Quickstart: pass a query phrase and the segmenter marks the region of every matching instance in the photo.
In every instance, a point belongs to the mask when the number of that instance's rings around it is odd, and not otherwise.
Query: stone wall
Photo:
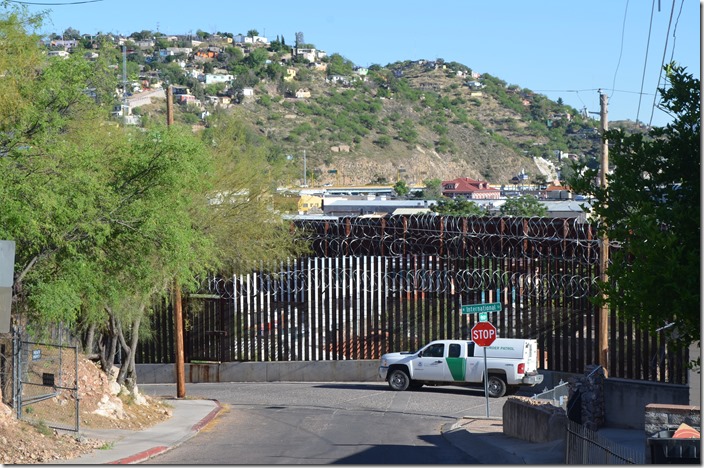
[[[656,433],[669,427],[676,427],[683,423],[687,424],[696,428],[701,428],[701,408],[697,406],[682,405],[664,404],[653,403],[645,406],[645,424],[644,428],[647,436],[651,436]]]
[[[570,389],[568,401],[574,401],[579,393],[581,400],[581,406],[579,410],[581,415],[581,424],[588,429],[595,431],[604,426],[605,420],[605,402],[604,383],[605,377],[603,369],[601,366],[592,365],[587,367],[584,376],[571,378],[569,382]]]

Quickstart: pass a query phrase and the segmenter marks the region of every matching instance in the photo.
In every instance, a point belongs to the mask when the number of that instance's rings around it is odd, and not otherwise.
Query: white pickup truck
[[[484,348],[469,340],[436,340],[426,345],[416,352],[400,352],[384,354],[380,361],[379,374],[380,378],[387,381],[392,390],[401,391],[411,388],[419,388],[425,385],[475,385],[484,383]],[[514,393],[522,386],[533,386],[542,382],[544,377],[537,372],[537,341],[530,339],[517,339],[497,338],[487,349],[488,386],[488,395],[495,398],[501,397],[507,393]]]

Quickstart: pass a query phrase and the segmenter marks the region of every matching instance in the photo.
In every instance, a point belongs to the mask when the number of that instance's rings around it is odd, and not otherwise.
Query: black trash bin
[[[671,428],[657,432],[646,440],[650,450],[651,460],[651,464],[701,464],[700,449],[701,439],[676,439],[672,438],[677,428]]]

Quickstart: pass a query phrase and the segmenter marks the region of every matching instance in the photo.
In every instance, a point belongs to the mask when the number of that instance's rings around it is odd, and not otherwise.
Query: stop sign
[[[473,342],[480,346],[485,347],[490,346],[494,341],[497,337],[496,329],[491,323],[487,321],[488,322],[478,322],[471,330],[471,338]]]

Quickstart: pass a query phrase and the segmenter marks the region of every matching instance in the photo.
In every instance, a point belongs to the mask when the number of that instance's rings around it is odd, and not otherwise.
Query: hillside
[[[562,167],[564,179],[570,160],[595,161],[599,152],[598,122],[570,107],[490,75],[473,73],[469,66],[439,59],[397,62],[384,66],[358,67],[338,54],[323,54],[308,43],[305,48],[289,47],[277,41],[257,44],[230,44],[227,37],[212,35],[199,42],[158,36],[153,46],[134,46],[133,38],[122,41],[131,48],[127,58],[135,92],[161,87],[165,81],[184,87],[190,98],[177,107],[176,119],[200,127],[208,125],[212,115],[224,111],[251,124],[254,133],[271,144],[272,159],[288,165],[287,178],[280,183],[294,186],[303,183],[303,160],[305,151],[307,182],[312,185],[392,183],[400,179],[413,184],[426,180],[465,177],[484,179],[495,184],[508,184],[518,173],[527,172],[530,181],[552,180]],[[135,114],[164,120],[164,102],[135,108]],[[230,76],[214,85],[205,82]],[[536,165],[534,158],[542,158],[545,162]],[[555,166],[547,170],[546,162]],[[138,34],[144,43],[144,32]]]
[[[301,156],[306,151],[309,178],[319,183],[362,184],[391,182],[402,179],[410,183],[419,183],[430,178],[445,179],[464,177],[484,179],[497,184],[506,183],[524,169],[533,179],[541,174],[532,157],[538,156],[558,164],[555,149],[584,158],[595,157],[598,150],[598,137],[584,138],[577,131],[596,125],[593,121],[573,117],[574,125],[550,128],[530,115],[530,107],[534,99],[517,111],[502,103],[488,82],[478,91],[466,87],[467,78],[450,68],[429,68],[423,61],[401,65],[393,65],[380,69],[378,75],[401,69],[395,84],[398,88],[408,86],[385,97],[383,80],[372,78],[349,85],[326,82],[324,73],[313,74],[302,86],[310,92],[311,98],[298,99],[279,94],[275,86],[260,85],[256,90],[261,96],[244,101],[236,109],[242,117],[256,126],[262,134],[289,154]],[[517,90],[506,102],[525,100]],[[550,106],[566,115],[569,111],[553,102]],[[347,145],[350,152],[339,152]]]

